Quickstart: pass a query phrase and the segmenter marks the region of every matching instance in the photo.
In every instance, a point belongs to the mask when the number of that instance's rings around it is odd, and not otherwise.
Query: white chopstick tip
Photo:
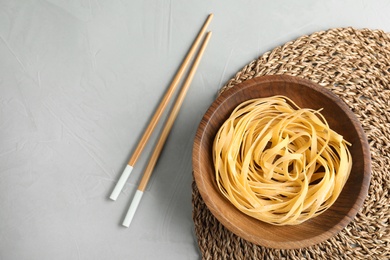
[[[137,190],[132,201],[128,211],[122,224],[124,226],[128,228],[130,225],[134,216],[141,199],[143,194],[143,191]]]
[[[133,167],[127,164],[122,174],[115,187],[110,196],[110,199],[115,201],[118,197],[131,173],[133,169]]]

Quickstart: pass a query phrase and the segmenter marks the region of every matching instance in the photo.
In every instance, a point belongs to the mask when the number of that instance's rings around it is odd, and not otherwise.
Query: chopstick
[[[208,32],[198,53],[179,94],[171,111],[156,145],[147,165],[146,169],[134,196],[128,211],[123,222],[123,226],[129,227],[139,204],[145,189],[151,176],[153,170],[167,138],[174,122],[177,116],[186,94],[190,85],[195,74],[201,59],[209,41],[212,33]]]
[[[207,28],[213,17],[213,14],[210,14],[205,21],[200,31],[178,71],[171,83],[171,84],[159,105],[157,109],[138,144],[134,152],[128,162],[115,187],[110,195],[110,199],[115,201],[118,197],[130,175],[140,155],[151,135],[155,127],[167,105],[178,85],[188,65],[200,43],[202,38],[205,33]]]

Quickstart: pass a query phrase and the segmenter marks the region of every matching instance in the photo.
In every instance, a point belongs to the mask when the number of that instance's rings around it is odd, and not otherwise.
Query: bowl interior
[[[194,177],[200,193],[207,206],[215,217],[228,229],[237,235],[253,243],[269,247],[289,249],[294,248],[300,248],[316,244],[329,238],[345,227],[354,217],[361,206],[367,194],[371,172],[369,147],[367,140],[360,124],[355,116],[341,100],[328,90],[307,80],[288,76],[265,76],[248,80],[221,94],[214,102],[206,113],[200,124],[195,138],[193,154],[193,161]],[[240,212],[219,192],[215,179],[212,155],[212,145],[216,133],[235,107],[248,99],[273,96],[274,95],[282,95],[287,96],[303,108],[323,109],[321,113],[325,116],[331,128],[341,134],[351,145],[350,150],[353,162],[351,174],[342,192],[334,205],[322,214],[301,224],[293,226],[276,226],[259,221]]]

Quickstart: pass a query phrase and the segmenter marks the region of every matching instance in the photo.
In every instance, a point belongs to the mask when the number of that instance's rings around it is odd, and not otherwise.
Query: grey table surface
[[[348,27],[390,30],[389,1],[205,1],[175,1],[171,0],[119,1],[90,0],[78,1],[42,0],[22,1],[0,0],[0,259],[200,259],[200,255],[193,230],[191,196],[192,168],[191,160],[193,140],[200,120],[221,87],[245,65],[265,52],[305,34],[337,27]],[[124,228],[121,223],[133,196],[162,125],[160,124],[137,164],[119,199],[115,202],[107,199],[154,111],[209,12],[216,14],[209,28],[213,33],[210,43],[154,171],[153,175],[130,228]]]

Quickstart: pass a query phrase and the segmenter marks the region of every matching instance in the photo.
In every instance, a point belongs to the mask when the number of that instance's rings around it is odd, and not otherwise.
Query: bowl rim
[[[249,79],[221,93],[212,103],[204,115],[199,124],[194,141],[192,161],[193,167],[193,175],[198,188],[199,192],[207,207],[220,223],[233,233],[255,244],[273,248],[286,249],[293,249],[304,247],[314,245],[330,238],[335,235],[351,222],[354,218],[359,210],[363,205],[364,201],[367,196],[371,175],[371,160],[370,149],[367,138],[361,125],[355,114],[351,110],[338,96],[326,88],[319,85],[309,80],[298,77],[285,75],[267,75]],[[201,145],[202,141],[205,137],[205,130],[207,126],[208,119],[212,118],[218,107],[239,92],[259,84],[270,83],[288,83],[293,82],[315,90],[326,96],[330,99],[343,110],[352,123],[357,133],[362,146],[364,167],[363,172],[362,186],[359,192],[356,196],[357,197],[353,207],[351,207],[347,214],[335,225],[321,235],[320,241],[313,239],[306,239],[295,242],[276,242],[265,238],[260,240],[256,237],[246,234],[239,228],[231,224],[227,217],[222,214],[219,208],[205,190],[205,184],[202,175],[199,163],[201,154]]]

